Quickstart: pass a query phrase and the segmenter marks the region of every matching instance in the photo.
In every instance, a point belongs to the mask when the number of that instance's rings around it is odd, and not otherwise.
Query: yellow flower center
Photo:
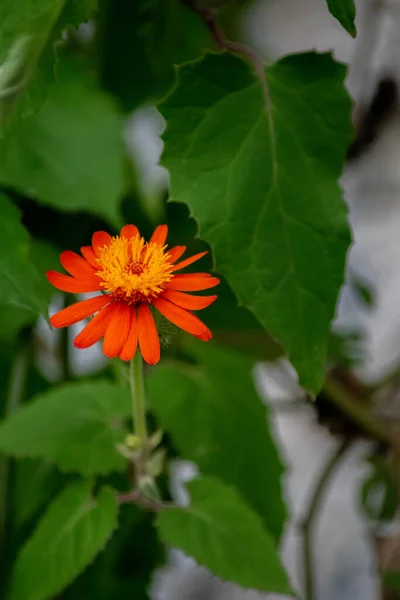
[[[144,302],[150,302],[159,296],[173,276],[169,253],[164,252],[167,246],[161,246],[156,243],[148,243],[137,235],[131,238],[113,237],[111,243],[100,250],[100,256],[96,259],[100,268],[97,274],[101,280],[100,284],[106,292],[111,294],[117,299],[133,304]]]

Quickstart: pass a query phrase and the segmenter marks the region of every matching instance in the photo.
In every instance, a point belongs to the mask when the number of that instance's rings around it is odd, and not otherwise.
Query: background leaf
[[[367,459],[371,466],[371,471],[360,489],[360,494],[361,506],[367,517],[371,520],[379,522],[391,522],[395,518],[399,502],[398,493],[395,481],[393,479],[390,463],[383,457],[378,455],[372,455]]]
[[[118,97],[125,111],[130,111],[145,102],[159,100],[173,84],[175,78],[174,65],[193,59],[201,55],[205,47],[212,45],[208,31],[199,17],[179,0],[146,0],[146,2],[127,2],[123,0],[105,0],[99,34],[103,85]]]
[[[188,507],[167,509],[158,514],[156,522],[162,540],[192,556],[201,564],[206,566],[216,575],[227,581],[235,582],[244,587],[270,592],[291,593],[286,575],[281,565],[272,539],[265,531],[259,518],[242,500],[234,489],[215,479],[206,478],[192,481],[187,485],[191,498],[191,503]]]
[[[14,123],[35,113],[46,99],[50,85],[54,83],[57,60],[56,43],[60,44],[65,29],[69,26],[78,26],[92,17],[98,9],[97,0],[18,0],[3,0],[0,10],[0,61],[2,65],[0,71],[0,126],[8,126],[10,119]]]
[[[314,393],[318,392],[323,382],[330,326],[343,277],[346,254],[350,241],[346,210],[337,182],[351,135],[350,102],[343,84],[346,69],[327,54],[306,53],[287,57],[267,69],[270,95],[270,108],[267,114],[261,85],[243,61],[228,54],[207,54],[204,59],[179,68],[179,84],[161,106],[161,111],[167,122],[162,163],[170,170],[171,200],[187,203],[199,225],[199,235],[210,244],[214,252],[217,270],[224,275],[241,303],[252,310],[259,321],[284,347],[298,372],[301,384]]]
[[[53,28],[59,17],[66,0],[21,0],[17,2],[13,0],[3,0],[0,9],[0,89],[1,93],[0,102],[0,128],[7,124],[12,115],[16,104],[29,86],[38,64],[40,64],[36,81],[20,109],[23,115],[28,114],[37,108],[44,100],[46,93],[46,80],[50,75],[55,57],[50,43],[49,52],[42,62],[41,56],[47,45]],[[50,69],[42,68],[48,64]]]
[[[83,62],[65,59],[60,65],[58,81],[52,88],[46,103],[37,114],[13,127],[12,135],[0,140],[0,182],[34,198],[39,202],[53,206],[64,211],[87,210],[114,223],[119,222],[119,200],[124,188],[123,169],[124,148],[122,138],[122,119],[108,96],[98,87]]]
[[[355,16],[356,12],[354,0],[327,0],[327,4],[330,12],[353,37],[357,36],[356,35]]]
[[[39,460],[24,459],[16,462],[14,478],[13,510],[16,527],[19,528],[29,522],[48,501],[50,497],[54,497],[62,482],[62,475],[55,467],[43,461]]]
[[[29,245],[29,259],[24,259],[24,267],[28,261],[31,262],[30,268],[32,275],[37,281],[37,289],[40,290],[40,294],[45,302],[44,307],[48,305],[54,292],[45,275],[46,271],[50,269],[59,270],[59,254],[54,247],[50,244],[37,239],[32,239]],[[7,304],[0,307],[0,320],[1,324],[0,333],[0,340],[8,342],[12,342],[16,337],[23,327],[34,324],[38,317],[37,312],[20,306]],[[7,302],[10,295],[4,300]]]
[[[0,11],[0,62],[4,61],[14,41],[23,35],[39,35],[47,17],[56,9],[61,10],[66,0],[20,0],[16,3],[15,0],[2,0]]]
[[[125,600],[151,600],[148,591],[154,570],[165,561],[165,546],[159,542],[156,530],[154,526],[155,514],[144,511],[135,505],[121,505],[119,516],[119,528],[114,534],[106,549],[62,595],[62,600]]]
[[[86,22],[97,14],[99,9],[98,0],[67,0],[65,4],[56,28],[60,34],[68,25],[78,28],[82,23]]]
[[[122,441],[126,432],[123,423],[131,411],[128,386],[121,386],[103,381],[68,384],[51,390],[37,397],[28,405],[21,408],[0,425],[0,448],[3,452],[20,457],[42,458],[56,464],[62,471],[76,471],[83,475],[102,474],[123,469],[126,461],[116,450],[116,445]]]
[[[61,493],[49,508],[32,536],[21,551],[16,563],[11,586],[10,600],[46,600],[55,596],[84,569],[105,546],[117,524],[117,506],[114,491],[104,487],[96,497],[91,496],[90,483],[73,483]]]
[[[195,366],[161,366],[153,371],[148,380],[148,393],[151,405],[154,409],[163,429],[169,433],[181,456],[186,459],[195,461],[204,474],[213,475],[236,487],[250,506],[259,513],[268,531],[277,539],[282,532],[286,513],[282,497],[280,480],[283,470],[267,422],[267,411],[257,395],[252,378],[253,362],[245,356],[208,344],[206,348],[194,343],[190,354],[200,362]]]
[[[2,282],[0,288],[0,307],[9,306],[16,307],[31,312],[33,316],[46,311],[48,297],[48,289],[42,285],[43,281],[37,273],[31,260],[28,233],[20,222],[20,215],[18,210],[5,195],[0,193],[0,273]]]

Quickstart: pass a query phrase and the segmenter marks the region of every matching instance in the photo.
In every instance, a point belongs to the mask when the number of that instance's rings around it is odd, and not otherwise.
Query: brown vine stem
[[[247,59],[251,64],[261,84],[263,92],[266,109],[268,114],[271,105],[268,85],[263,61],[257,52],[252,48],[244,44],[226,38],[219,26],[216,20],[216,12],[213,7],[205,6],[201,6],[197,4],[196,0],[181,0],[187,6],[201,18],[209,30],[212,37],[220,49],[237,54],[241,55]]]
[[[352,394],[348,391],[344,385],[337,381],[332,375],[327,377],[324,386],[324,390],[327,394],[332,402],[366,433],[370,435],[372,438],[387,444],[400,450],[398,442],[392,436],[389,428],[388,428],[372,414],[367,404],[363,404],[360,400],[353,398]]]
[[[303,534],[303,566],[304,572],[305,600],[315,600],[315,592],[314,588],[315,582],[313,565],[312,546],[312,540],[314,525],[326,491],[329,483],[334,472],[339,463],[350,447],[352,442],[349,438],[345,438],[334,451],[323,468],[321,472],[315,488],[311,495],[306,515],[301,525]]]

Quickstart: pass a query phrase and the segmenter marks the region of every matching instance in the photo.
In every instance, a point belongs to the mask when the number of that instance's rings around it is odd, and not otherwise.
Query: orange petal
[[[100,267],[96,260],[96,254],[95,254],[92,246],[84,246],[80,249],[83,256],[91,266],[98,270],[100,269]]]
[[[140,304],[138,312],[138,339],[141,352],[144,360],[149,364],[156,364],[160,358],[160,346],[158,334],[152,314],[147,304]]]
[[[113,358],[119,355],[126,341],[129,332],[130,320],[130,314],[131,310],[128,304],[121,302],[116,302],[117,311],[113,315],[112,319],[107,328],[104,336],[103,349],[104,354],[109,358]]]
[[[183,255],[186,250],[187,246],[176,246],[167,251],[170,257],[170,262],[173,263],[177,260]]]
[[[96,291],[100,290],[99,281],[96,277],[96,281],[91,279],[86,281],[87,280],[79,280],[69,276],[53,271],[47,271],[46,275],[49,281],[53,286],[62,291],[72,293],[83,293]]]
[[[212,335],[210,331],[209,330],[203,333],[204,334],[193,336],[200,340],[203,341],[208,341],[211,339]]]
[[[199,310],[203,309],[207,307],[211,304],[217,299],[217,295],[209,296],[201,296],[191,295],[178,291],[168,289],[163,292],[162,297],[185,309],[192,310]]]
[[[74,252],[70,251],[63,251],[60,256],[60,261],[62,265],[67,272],[74,277],[78,279],[85,280],[97,280],[97,277],[93,268],[86,260]]]
[[[110,297],[105,295],[101,295],[74,304],[58,312],[51,317],[50,320],[51,325],[56,328],[66,327],[78,322],[92,315],[100,310],[105,306],[110,303]]]
[[[130,311],[130,326],[128,335],[126,341],[122,350],[120,354],[119,353],[119,358],[125,361],[128,361],[132,359],[136,353],[138,340],[138,333],[137,318],[136,307],[132,307]]]
[[[172,271],[180,270],[181,269],[195,262],[201,258],[208,253],[208,251],[204,251],[204,252],[199,253],[188,258],[178,263],[173,266]]]
[[[100,255],[100,249],[104,247],[109,245],[112,239],[110,235],[107,232],[103,231],[98,231],[93,234],[92,239],[92,243],[93,249],[97,257],[98,256]]]
[[[155,230],[151,238],[149,243],[156,243],[162,246],[164,245],[167,237],[168,231],[168,226],[166,225],[159,225]]]
[[[210,276],[204,276],[205,274],[177,274],[167,285],[168,289],[183,291],[196,291],[205,290],[214,287],[220,283],[220,280],[218,278]]]
[[[177,326],[186,331],[196,336],[201,336],[201,339],[210,339],[212,336],[211,332],[203,322],[190,312],[160,297],[153,301],[154,306],[161,312],[161,314]]]
[[[96,343],[106,332],[107,328],[118,309],[118,306],[114,303],[108,305],[93,317],[80,333],[74,338],[74,346],[81,349],[89,347]]]
[[[140,236],[140,234],[138,228],[134,225],[130,224],[123,226],[120,232],[120,237],[131,238],[131,237]]]

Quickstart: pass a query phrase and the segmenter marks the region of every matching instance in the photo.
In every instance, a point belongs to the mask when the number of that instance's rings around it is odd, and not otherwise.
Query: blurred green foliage
[[[329,55],[308,54],[288,58],[268,68],[272,105],[267,107],[256,65],[227,52],[219,53],[226,35],[240,42],[241,16],[246,0],[202,0],[198,3],[177,0],[3,0],[0,10],[0,450],[0,595],[4,600],[147,599],[154,570],[166,562],[166,543],[182,548],[218,575],[248,587],[290,593],[290,584],[278,557],[277,544],[285,525],[286,511],[281,482],[283,467],[270,431],[269,415],[256,391],[252,373],[257,360],[273,360],[288,352],[306,386],[314,392],[322,386],[328,351],[335,363],[346,354],[341,340],[330,338],[330,325],[344,272],[344,261],[349,239],[345,207],[337,185],[349,137],[350,106],[343,84],[344,70]],[[103,229],[115,235],[123,223],[135,223],[147,240],[162,214],[169,227],[168,245],[187,245],[187,254],[209,250],[201,268],[219,274],[218,301],[204,312],[204,322],[212,329],[214,341],[207,346],[188,344],[185,336],[166,335],[172,342],[164,352],[165,364],[145,376],[150,400],[148,421],[153,436],[163,426],[159,442],[167,458],[158,482],[164,500],[170,501],[169,459],[193,459],[205,477],[191,484],[192,504],[186,509],[169,508],[156,515],[160,505],[122,502],[133,485],[132,456],[124,440],[132,424],[126,365],[115,359],[80,378],[71,361],[70,339],[66,330],[55,335],[46,323],[50,302],[71,303],[76,298],[53,294],[44,272],[59,269],[59,252],[90,244],[92,233]],[[130,117],[148,103],[157,103],[166,121],[164,163],[170,171],[171,191],[164,185],[152,197],[143,191],[141,163],[132,156],[127,124]],[[336,15],[349,31],[353,25],[351,1]],[[136,139],[140,154],[145,154],[146,141]]]

